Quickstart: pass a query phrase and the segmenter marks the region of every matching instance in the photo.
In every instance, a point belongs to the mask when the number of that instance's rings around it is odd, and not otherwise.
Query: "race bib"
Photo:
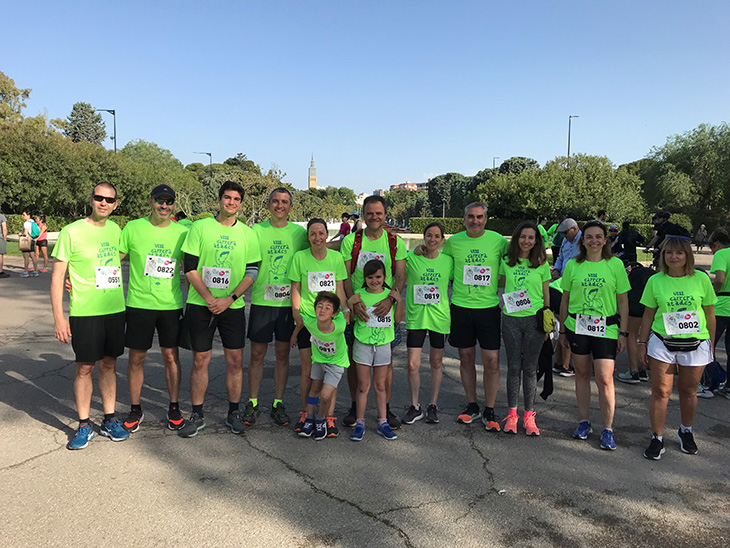
[[[320,352],[322,354],[326,356],[332,356],[336,354],[337,349],[336,345],[336,341],[324,341],[318,338],[311,334],[311,341]]]
[[[386,255],[383,253],[379,253],[367,251],[360,251],[358,258],[357,269],[359,270],[363,270],[366,263],[372,260],[379,260],[385,263],[385,259]]]
[[[95,280],[97,289],[120,288],[121,286],[121,268],[117,266],[102,266],[95,268]]]
[[[266,284],[264,290],[264,299],[268,301],[285,301],[291,298],[291,284]]]
[[[229,288],[231,273],[231,269],[229,268],[202,267],[204,285],[210,289],[227,289]]]
[[[482,286],[491,286],[491,267],[476,265],[465,265],[463,272],[463,285]]]
[[[676,335],[697,334],[701,332],[699,316],[697,311],[684,311],[680,312],[673,312],[663,313],[663,317],[664,325],[667,335],[671,336]]]
[[[367,312],[369,316],[368,320],[366,324],[367,327],[382,328],[389,328],[393,326],[392,319],[392,311],[389,311],[385,316],[379,317],[374,314],[375,307],[367,307]]]
[[[308,272],[308,288],[310,292],[331,291],[335,292],[336,286],[335,274],[334,271],[327,271],[323,272]]]
[[[164,278],[169,279],[173,278],[175,271],[176,259],[151,255],[147,255],[145,264],[144,275],[159,278]]]
[[[576,316],[576,327],[575,334],[586,335],[596,337],[606,337],[607,319],[603,316],[594,316],[578,314]]]
[[[515,313],[531,309],[533,305],[530,298],[529,293],[527,289],[523,289],[512,292],[503,294],[503,298],[504,306],[507,313]]]
[[[414,304],[425,304],[427,305],[440,303],[440,288],[435,285],[414,285]]]

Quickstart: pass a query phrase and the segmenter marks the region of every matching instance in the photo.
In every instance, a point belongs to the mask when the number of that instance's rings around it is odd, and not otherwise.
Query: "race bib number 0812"
[[[576,329],[575,333],[581,335],[586,335],[596,337],[606,337],[607,322],[605,316],[594,316],[578,314],[576,316]]]

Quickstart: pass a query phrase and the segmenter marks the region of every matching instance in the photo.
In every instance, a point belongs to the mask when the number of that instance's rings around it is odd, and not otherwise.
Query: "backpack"
[[[350,276],[356,270],[359,253],[362,247],[363,229],[359,229],[355,233],[352,251],[351,254],[351,269]],[[397,236],[386,231],[388,239],[390,258],[391,256],[391,274],[395,277],[395,259],[397,251]]]
[[[680,225],[675,223],[671,223],[667,221],[664,224],[664,232],[665,236],[669,235],[689,239],[691,238],[691,234],[687,229]]]
[[[39,227],[35,221],[34,222],[33,220],[31,229],[30,236],[35,239],[36,238],[40,235],[40,231]]]

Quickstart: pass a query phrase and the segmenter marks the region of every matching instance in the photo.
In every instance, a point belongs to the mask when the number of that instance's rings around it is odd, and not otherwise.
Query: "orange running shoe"
[[[294,430],[296,433],[300,432],[305,422],[307,417],[307,413],[304,411],[300,411],[299,414],[299,420],[296,424]]]
[[[535,422],[536,413],[533,411],[529,412],[525,410],[523,417],[523,424],[525,428],[527,436],[539,436],[540,432]]]
[[[517,426],[519,417],[516,412],[514,414],[510,413],[503,420],[504,424],[504,432],[506,433],[517,434]]]
[[[497,418],[493,410],[490,412],[485,408],[482,414],[481,420],[484,425],[486,430],[489,431],[499,432],[501,428]]]
[[[330,438],[334,438],[338,437],[339,431],[336,423],[337,417],[326,417],[327,437]]]

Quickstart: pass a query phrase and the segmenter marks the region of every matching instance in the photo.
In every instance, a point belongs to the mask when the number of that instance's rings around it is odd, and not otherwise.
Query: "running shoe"
[[[256,420],[260,413],[258,405],[254,406],[250,399],[246,404],[244,408],[242,419],[246,426],[251,426],[255,424]]]
[[[718,395],[730,399],[730,390],[728,386],[727,385],[720,389],[718,391]]]
[[[307,413],[304,411],[300,411],[299,414],[299,419],[295,426],[294,431],[297,433],[301,431],[302,427],[303,427],[307,417]]]
[[[574,438],[583,440],[587,439],[588,435],[592,433],[592,426],[589,420],[582,420],[579,424],[573,433]]]
[[[399,429],[401,426],[401,422],[393,412],[392,412],[388,406],[386,416],[388,424],[392,430]]]
[[[183,427],[185,421],[178,407],[167,411],[167,428],[174,431],[179,430]]]
[[[290,419],[286,412],[285,407],[283,403],[279,403],[277,406],[272,405],[270,414],[275,423],[280,426],[288,426],[290,422]]]
[[[499,432],[501,428],[498,419],[497,419],[493,410],[488,413],[486,407],[482,414],[481,418],[486,430],[489,431]]]
[[[105,437],[107,437],[116,442],[123,441],[130,437],[130,433],[124,429],[120,421],[115,419],[110,421],[104,421],[100,427],[100,434]]]
[[[87,447],[88,443],[95,435],[91,426],[91,424],[84,424],[83,426],[79,427],[77,431],[72,440],[66,445],[69,450],[78,450],[83,449]]]
[[[645,458],[655,460],[660,460],[662,455],[665,451],[663,442],[653,436],[648,447],[643,454]]]
[[[677,431],[676,437],[680,444],[680,448],[683,453],[690,454],[694,455],[698,453],[698,449],[691,431],[682,432],[681,429]]]
[[[617,375],[617,379],[621,382],[629,384],[639,384],[640,382],[639,371],[633,372],[629,370],[624,372]]]
[[[204,418],[200,416],[196,413],[192,413],[188,420],[184,420],[183,424],[178,431],[178,435],[185,438],[190,438],[196,436],[198,432],[206,426]]]
[[[563,370],[562,366],[556,363],[554,363],[552,369],[553,373],[559,374]]]
[[[332,438],[336,438],[339,434],[339,430],[336,424],[337,417],[326,417],[327,437]]]
[[[46,268],[42,268],[37,271],[43,273],[48,272],[48,269]]]
[[[613,436],[613,431],[608,429],[603,429],[601,436],[601,442],[600,447],[603,449],[612,451],[616,449],[616,445]]]
[[[700,384],[701,385],[698,385],[697,393],[697,397],[700,398],[706,399],[710,399],[714,397],[714,393],[706,388]]]
[[[144,412],[132,409],[127,416],[122,425],[127,432],[132,433],[138,431],[140,425],[144,418]]]
[[[245,432],[246,426],[242,416],[240,410],[235,410],[229,413],[225,421],[225,425],[229,427],[232,433],[236,434],[240,434]]]
[[[515,414],[508,414],[503,420],[504,424],[504,432],[506,433],[517,434],[518,416],[515,412]]]
[[[299,437],[311,437],[315,429],[315,423],[312,419],[307,419],[298,433]]]
[[[33,277],[37,277],[39,276],[39,272],[36,270],[31,270],[33,271],[29,271],[30,276]]]
[[[387,440],[396,440],[397,436],[392,430],[389,424],[386,422],[378,426],[377,432]]]
[[[459,413],[457,418],[457,422],[463,424],[469,424],[480,417],[480,412],[478,404],[467,404],[467,405],[460,415]]]
[[[567,369],[561,369],[559,376],[568,378],[570,377],[574,377],[575,375],[574,367],[572,365]]]
[[[411,405],[407,410],[405,414],[402,419],[402,422],[409,425],[419,420],[424,419],[425,415],[422,408],[419,403],[418,407]]]
[[[525,411],[523,417],[523,424],[525,428],[527,436],[539,436],[540,432],[535,422],[536,414],[534,411],[530,412]]]
[[[21,278],[28,278],[30,277],[30,273],[28,271],[24,271],[19,274],[20,279]]]
[[[428,424],[435,424],[439,423],[439,420],[437,412],[439,410],[435,404],[429,404],[426,409],[426,418],[425,422]]]
[[[643,369],[639,369],[638,374],[639,372],[639,380],[642,382],[648,382],[649,380],[649,375],[647,370]]]
[[[349,411],[347,415],[343,417],[342,422],[343,426],[348,427],[352,427],[356,425],[356,419],[357,421],[356,412],[356,404],[353,402]]]
[[[351,435],[351,440],[354,441],[361,441],[363,438],[365,432],[365,428],[364,424],[358,424],[356,423],[355,427]]]
[[[0,278],[7,278],[12,277],[7,272],[3,271],[1,271],[0,274]]]
[[[317,441],[325,439],[327,437],[328,429],[325,420],[317,420],[314,424],[314,433],[313,438]]]

